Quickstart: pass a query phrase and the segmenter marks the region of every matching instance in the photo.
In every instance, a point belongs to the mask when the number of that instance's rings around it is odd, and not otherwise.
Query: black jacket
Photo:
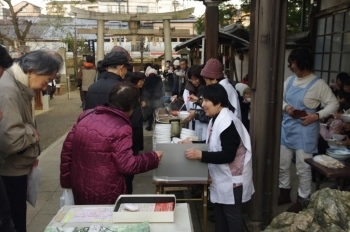
[[[90,86],[87,92],[85,100],[85,110],[92,109],[96,107],[96,106],[108,104],[108,100],[110,91],[112,90],[113,86],[120,82],[125,81],[121,77],[113,73],[109,72],[103,72],[101,78]],[[143,150],[144,146],[143,141],[143,118],[141,109],[141,105],[137,105],[133,113],[130,117],[131,122],[132,126],[133,138],[133,146],[132,148],[135,154],[142,150]]]
[[[164,102],[163,97],[164,93],[163,92],[163,84],[162,80],[159,76],[152,74],[150,76],[146,77],[143,88],[143,91],[142,100],[147,102],[145,103],[154,110],[155,109],[162,107]]]

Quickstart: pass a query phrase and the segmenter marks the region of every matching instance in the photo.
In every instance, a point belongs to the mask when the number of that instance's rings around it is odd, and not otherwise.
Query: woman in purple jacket
[[[119,83],[113,87],[109,97],[109,107],[105,106],[99,106],[94,109],[88,110],[82,113],[73,128],[68,135],[64,143],[61,155],[60,178],[62,188],[71,188],[74,196],[75,204],[79,205],[86,204],[114,204],[119,195],[128,193],[123,175],[128,174],[136,174],[148,171],[157,168],[162,155],[161,151],[150,152],[134,156],[132,149],[132,130],[129,118],[138,102],[139,98],[139,92],[137,88],[130,83]]]

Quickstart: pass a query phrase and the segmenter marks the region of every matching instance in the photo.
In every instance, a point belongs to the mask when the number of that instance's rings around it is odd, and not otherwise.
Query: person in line
[[[47,91],[49,93],[50,99],[51,100],[55,99],[53,97],[53,96],[56,91],[56,82],[54,78],[49,84],[48,82],[48,86]]]
[[[131,77],[130,81],[132,84],[136,86],[136,87],[139,91],[139,95],[141,96],[142,94],[144,82],[146,77],[144,73],[138,72],[134,72]],[[127,191],[128,194],[132,194],[133,192],[133,187],[132,183],[134,178],[134,175],[132,174],[128,175],[124,175]],[[146,103],[140,99],[138,103],[137,107],[140,107],[140,103],[142,108]],[[132,155],[138,155],[138,152],[140,151],[134,151],[134,154]],[[135,139],[133,135],[133,137],[133,142]]]
[[[171,92],[172,94],[173,95],[174,95],[173,91],[174,87],[174,67],[173,65],[169,65],[169,67],[166,74],[165,75],[165,76],[167,80],[167,92]]]
[[[36,161],[40,153],[39,141],[40,137],[37,131],[34,119],[34,101],[35,91],[39,91],[46,90],[48,83],[52,81],[62,66],[63,60],[58,54],[42,50],[38,50],[26,54],[17,59],[10,68],[6,70],[0,80],[0,109],[3,114],[3,118],[0,124],[0,157],[3,162],[0,166],[0,175],[4,183],[10,203],[12,217],[15,227],[18,232],[26,232],[26,209],[27,187],[27,177]]]
[[[144,84],[144,88],[142,98],[143,100],[146,104],[142,107],[147,126],[144,128],[148,131],[151,131],[152,129],[154,118],[153,112],[158,108],[163,107],[164,99],[163,100],[164,92],[164,88],[163,83],[161,77],[157,75],[157,70],[154,69],[149,66],[146,70],[145,74],[146,76]]]
[[[114,51],[107,54],[102,62],[102,66],[106,71],[102,74],[100,79],[89,87],[85,100],[85,110],[92,109],[100,105],[105,105],[108,101],[108,97],[111,90],[115,84],[120,82],[124,82],[127,74],[132,67],[125,52],[118,51]],[[133,130],[133,148],[134,154],[136,154],[143,150],[144,145],[143,142],[143,120],[141,108],[138,104],[134,110],[130,118]]]
[[[0,205],[0,231],[3,231],[14,232],[15,230],[11,214],[10,204],[8,199],[7,194],[2,178],[0,178],[0,200],[1,198]],[[0,79],[6,69],[11,67],[13,63],[13,60],[6,50],[3,46],[0,46]],[[1,110],[0,111],[0,124],[3,117]],[[2,162],[3,164],[3,159],[0,158],[0,166]]]
[[[187,81],[187,74],[189,69],[188,64],[188,63],[187,59],[183,58],[180,61],[180,70],[177,75],[178,75],[179,79],[178,83],[179,85],[178,89],[179,91],[179,95],[182,96],[185,89],[185,88]]]
[[[173,78],[174,82],[172,91],[172,95],[179,95],[179,83],[180,77],[177,75],[181,69],[180,66],[180,62],[178,58],[174,60],[173,64],[174,68],[173,73]]]
[[[78,80],[81,80],[82,84],[81,86],[82,100],[82,107],[84,108],[85,103],[85,99],[88,89],[94,82],[96,76],[97,68],[94,63],[94,59],[92,56],[88,55],[86,58],[86,61],[83,66],[79,69],[78,76]]]
[[[61,155],[60,176],[61,187],[71,189],[73,193],[75,204],[80,205],[105,204],[114,204],[119,195],[128,193],[123,175],[135,174],[149,171],[158,167],[162,155],[162,151],[156,151],[140,154],[135,157],[132,147],[132,130],[129,118],[139,101],[139,91],[133,84],[125,82],[118,82],[112,89],[109,95],[109,106],[99,106],[94,109],[84,111],[79,117],[77,122],[67,136],[64,142]]]
[[[209,173],[212,180],[210,187],[210,200],[213,204],[215,219],[215,231],[219,232],[239,232],[243,231],[243,218],[241,212],[241,204],[250,200],[254,192],[252,176],[252,163],[251,144],[249,134],[240,120],[228,108],[229,104],[227,92],[225,91],[224,87],[219,84],[208,85],[204,90],[202,106],[207,116],[211,117],[205,142],[209,145],[209,151],[202,151],[194,149],[188,149],[186,152],[186,157],[191,160],[198,160],[201,162],[208,163]],[[186,140],[179,143],[191,143]]]
[[[296,167],[299,178],[299,184],[297,202],[288,209],[288,211],[297,213],[307,206],[311,192],[312,175],[310,166],[303,161],[307,158],[312,158],[314,153],[318,153],[317,144],[320,129],[319,120],[327,117],[337,111],[339,105],[337,100],[329,86],[312,72],[313,68],[313,58],[309,50],[305,48],[293,49],[288,58],[289,67],[295,73],[284,82],[283,105],[283,114],[281,140],[280,158],[279,181],[280,194],[278,200],[279,205],[291,202],[290,193],[290,167],[294,152],[296,156]],[[326,106],[321,110],[317,111],[318,106],[322,103]]]
[[[55,78],[56,86],[57,94],[60,95],[60,90],[61,84],[60,86],[61,80],[61,74],[59,73],[57,73]]]

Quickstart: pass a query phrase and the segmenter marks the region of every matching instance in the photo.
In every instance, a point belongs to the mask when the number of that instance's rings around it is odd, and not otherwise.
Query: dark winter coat
[[[123,175],[128,174],[135,174],[145,172],[158,167],[159,160],[155,152],[144,153],[137,156],[133,156],[132,145],[132,131],[130,121],[123,112],[116,109],[103,106],[99,106],[94,109],[83,112],[65,140],[61,154],[60,179],[62,188],[71,188],[73,192],[75,203],[79,205],[84,204],[114,204],[119,195],[127,193],[125,182]]]
[[[103,72],[101,78],[90,86],[86,95],[85,100],[85,110],[92,109],[100,105],[104,105],[108,102],[109,94],[114,86],[118,83],[124,81],[122,78],[114,73],[108,72]],[[133,149],[135,154],[144,149],[143,138],[143,118],[140,104],[134,110],[133,114],[130,117],[131,122],[133,131]]]
[[[142,101],[146,101],[147,107],[151,107],[152,109],[156,109],[162,107],[164,102],[163,98],[164,92],[163,83],[161,77],[158,76],[154,74],[150,74],[145,80],[143,87],[143,90]]]

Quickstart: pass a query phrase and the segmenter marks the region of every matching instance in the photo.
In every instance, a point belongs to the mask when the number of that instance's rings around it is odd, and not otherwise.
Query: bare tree
[[[32,25],[32,21],[27,20],[23,20],[22,22],[24,26],[24,29],[21,28],[21,23],[18,17],[18,15],[25,7],[29,5],[28,1],[16,11],[14,9],[11,0],[2,0],[7,3],[9,7],[11,20],[17,40],[20,46],[21,45],[25,45],[25,41],[28,33]],[[15,45],[15,41],[6,34],[0,31],[0,38],[7,42],[11,45],[13,46]]]

